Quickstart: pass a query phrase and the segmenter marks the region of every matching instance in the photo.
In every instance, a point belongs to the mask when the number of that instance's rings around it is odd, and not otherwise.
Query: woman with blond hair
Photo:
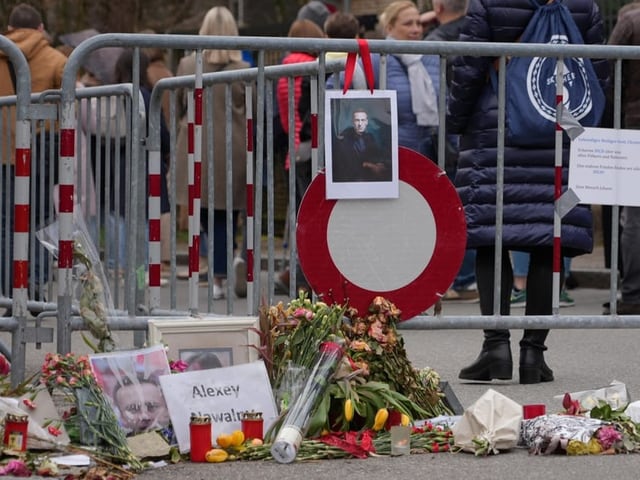
[[[222,284],[227,275],[227,252],[226,213],[228,208],[233,208],[233,238],[236,238],[236,231],[240,214],[246,207],[246,126],[245,92],[243,82],[237,81],[231,84],[231,118],[225,118],[226,85],[222,84],[213,86],[213,106],[203,102],[201,209],[200,216],[202,238],[200,244],[201,266],[206,265],[207,251],[207,233],[209,229],[209,207],[214,208],[213,221],[214,250],[213,267],[213,299],[222,299],[225,295]],[[184,91],[181,99],[183,110],[178,134],[176,180],[176,200],[179,205],[188,206],[187,132],[188,128],[186,115],[187,95],[193,93]],[[209,36],[239,36],[237,24],[231,12],[226,7],[218,6],[207,11],[198,34]],[[249,68],[249,64],[242,60],[241,50],[208,49],[203,51],[203,73]],[[218,121],[214,122],[213,135],[214,199],[208,197],[209,157],[207,153],[212,140],[207,136],[206,119],[212,117]],[[246,296],[246,262],[239,256],[234,259],[235,281],[234,289],[237,296]],[[226,205],[226,130],[231,128],[232,205]],[[196,68],[195,52],[180,59],[176,75],[194,75]],[[206,270],[201,276],[201,280],[208,280]]]
[[[437,98],[439,87],[439,58],[434,55],[404,54],[392,54],[388,56],[386,87],[397,92],[398,125],[398,144],[414,150],[433,159],[435,155],[432,139],[435,130],[438,126]],[[414,2],[409,0],[398,0],[388,5],[379,17],[386,39],[398,41],[422,41],[423,31],[419,12]],[[379,85],[379,75],[380,55],[372,55],[372,63],[376,80],[376,89]]]

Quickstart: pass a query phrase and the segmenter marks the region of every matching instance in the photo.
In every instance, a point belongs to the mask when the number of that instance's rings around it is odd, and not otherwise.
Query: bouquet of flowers
[[[105,456],[112,460],[128,464],[131,470],[135,472],[143,470],[144,466],[136,456],[129,449],[125,434],[118,424],[117,417],[97,382],[91,369],[88,357],[84,355],[77,356],[71,353],[64,355],[48,353],[41,369],[41,383],[47,387],[51,392],[58,391],[75,400],[75,408],[63,415],[65,426],[71,437],[80,442],[84,437],[84,443],[94,443]]]
[[[606,401],[600,400],[596,406],[589,410],[583,409],[578,400],[573,399],[568,392],[563,399],[564,413],[553,415],[546,415],[523,421],[521,436],[521,443],[529,448],[533,454],[547,454],[561,452],[572,455],[607,454],[640,452],[640,429],[624,412],[626,405],[616,409],[612,408]]]
[[[83,319],[86,328],[98,342],[95,343],[82,332],[82,337],[86,344],[95,352],[112,352],[115,348],[116,344],[108,325],[108,313],[114,311],[113,303],[100,258],[99,254],[91,239],[81,214],[80,207],[76,206],[77,211],[74,215],[73,225],[74,229],[73,234],[74,277],[77,282],[79,316]],[[51,253],[54,257],[58,257],[58,222],[56,221],[36,233],[37,238]]]
[[[285,410],[295,400],[287,391],[292,370],[307,372],[311,369],[320,344],[331,338],[342,338],[345,354],[323,398],[319,401],[311,419],[307,437],[318,437],[324,431],[341,432],[371,428],[382,423],[381,418],[395,411],[399,419],[404,415],[406,420],[428,418],[451,413],[443,401],[444,396],[439,387],[439,376],[431,369],[419,370],[414,368],[408,360],[403,341],[396,328],[400,312],[392,303],[381,297],[374,298],[367,315],[361,317],[355,309],[339,305],[328,305],[321,301],[313,302],[302,292],[299,298],[292,300],[286,307],[282,302],[263,311],[261,320],[263,335],[261,352],[270,373],[272,385],[280,401],[281,410]]]

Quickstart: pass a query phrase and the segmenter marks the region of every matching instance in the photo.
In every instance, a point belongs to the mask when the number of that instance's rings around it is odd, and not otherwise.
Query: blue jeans
[[[452,288],[455,290],[462,290],[476,282],[475,264],[476,264],[476,249],[466,249],[464,257],[460,269],[453,283]]]
[[[530,261],[530,254],[526,252],[516,251],[511,251],[512,262],[513,266],[513,275],[520,277],[527,277]],[[570,271],[571,259],[570,257],[563,257],[563,263],[564,275],[569,275]]]
[[[214,209],[213,241],[214,255],[213,261],[214,265],[214,276],[219,277],[226,277],[227,273],[227,239],[226,210]],[[201,216],[200,220],[201,226],[200,251],[199,253],[201,257],[208,257],[208,209],[201,209]],[[237,228],[240,210],[233,210],[233,238],[235,239],[237,235]],[[233,249],[238,248],[234,240]]]
[[[127,252],[126,223],[124,218],[114,212],[110,212],[107,217],[107,265],[109,269],[126,269]]]
[[[511,256],[513,268],[513,275],[520,277],[526,277],[528,273],[529,267],[530,257],[529,253],[518,251],[511,251]]]

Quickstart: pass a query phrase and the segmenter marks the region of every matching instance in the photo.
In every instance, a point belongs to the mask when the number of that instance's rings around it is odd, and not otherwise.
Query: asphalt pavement
[[[429,366],[435,369],[448,384],[463,408],[467,408],[491,387],[520,404],[545,403],[548,413],[561,411],[561,400],[554,398],[565,393],[603,387],[615,380],[626,383],[631,400],[640,399],[640,372],[635,368],[640,337],[634,329],[588,329],[556,329],[551,332],[548,339],[547,363],[554,371],[554,382],[520,386],[517,373],[518,344],[522,331],[512,330],[512,348],[515,366],[513,380],[478,383],[462,381],[456,378],[460,369],[474,360],[479,352],[483,333],[477,330],[400,330],[410,359],[417,368]],[[364,460],[327,460],[281,465],[274,461],[254,462],[227,462],[219,464],[205,464],[186,462],[146,471],[135,478],[159,480],[182,478],[198,479],[223,478],[227,480],[252,478],[271,479],[333,479],[342,477],[351,479],[404,478],[422,477],[483,480],[508,478],[565,479],[637,478],[640,455],[626,455],[568,457],[564,455],[536,456],[518,448],[492,456],[479,458],[467,453],[418,454],[401,457],[375,457]],[[575,306],[561,309],[560,315],[598,315],[602,313],[602,303],[609,299],[609,291],[602,288],[583,288],[590,285],[605,285],[609,274],[601,268],[602,257],[597,253],[593,256],[574,262],[574,268],[582,285],[569,293],[575,300]],[[448,302],[444,304],[443,315],[479,316],[479,304]],[[39,368],[46,353],[55,349],[55,345],[43,344],[40,349],[28,344],[27,371],[34,371]],[[120,331],[116,333],[120,347],[133,346],[132,332]],[[86,347],[77,332],[72,341],[74,352],[86,352]],[[187,296],[187,281],[180,281],[178,296]],[[53,319],[45,319],[44,324],[54,325]],[[5,342],[10,340],[4,332],[0,336]],[[588,272],[591,279],[581,276],[583,271]],[[239,309],[245,300],[237,299]],[[275,299],[286,301],[286,296]]]
[[[464,408],[469,406],[491,387],[520,404],[543,403],[550,414],[562,410],[560,400],[553,397],[566,393],[602,387],[616,380],[626,384],[632,401],[640,398],[640,372],[635,368],[639,339],[636,331],[623,329],[605,330],[593,329],[577,330],[552,330],[548,339],[547,362],[554,371],[555,381],[533,385],[519,385],[517,368],[518,343],[522,331],[512,330],[512,348],[516,364],[513,380],[487,383],[475,383],[458,380],[457,376],[459,369],[474,360],[479,351],[482,333],[474,330],[401,330],[410,359],[416,367],[430,366],[436,370],[449,385]],[[289,479],[334,479],[338,478],[361,479],[439,478],[485,480],[506,479],[594,479],[611,478],[626,479],[637,478],[640,456],[635,454],[606,456],[570,457],[563,455],[537,456],[518,448],[495,456],[477,457],[468,453],[417,454],[403,457],[380,457],[363,460],[327,460],[281,465],[274,461],[209,464],[182,463],[144,472],[137,478],[160,480],[177,478],[204,479],[214,478],[237,479],[257,478],[278,480]],[[608,292],[598,289],[578,289],[571,292],[577,306],[563,309],[576,315],[597,313]],[[457,314],[477,312],[477,304],[445,305]]]

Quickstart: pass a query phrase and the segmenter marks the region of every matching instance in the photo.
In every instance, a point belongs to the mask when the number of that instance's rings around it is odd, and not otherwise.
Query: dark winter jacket
[[[497,167],[497,98],[489,80],[490,69],[494,68],[494,57],[463,57],[454,58],[451,87],[449,93],[447,123],[450,133],[461,133],[460,154],[455,184],[464,206],[467,223],[469,248],[495,245]],[[504,187],[503,246],[510,249],[521,250],[553,245],[554,201],[554,143],[551,137],[548,148],[506,146],[504,154]],[[514,42],[518,40],[534,12],[535,7],[527,0],[471,0],[466,19],[459,41],[494,42]],[[561,238],[564,255],[569,256],[590,252],[592,248],[592,220],[589,206],[579,205],[570,211],[562,220]],[[593,0],[564,0],[579,28],[586,44],[602,44],[604,40],[602,20],[598,7]],[[607,83],[609,70],[606,61],[594,61],[594,66],[603,86]],[[562,184],[565,191],[568,178],[568,143],[563,152]],[[542,5],[546,0],[537,0]]]
[[[638,128],[640,125],[640,63],[636,60],[627,60],[623,62],[622,94],[623,126],[627,128]],[[618,19],[609,39],[609,44],[614,45],[640,45],[640,4],[630,4],[627,8],[625,14],[619,14]]]

